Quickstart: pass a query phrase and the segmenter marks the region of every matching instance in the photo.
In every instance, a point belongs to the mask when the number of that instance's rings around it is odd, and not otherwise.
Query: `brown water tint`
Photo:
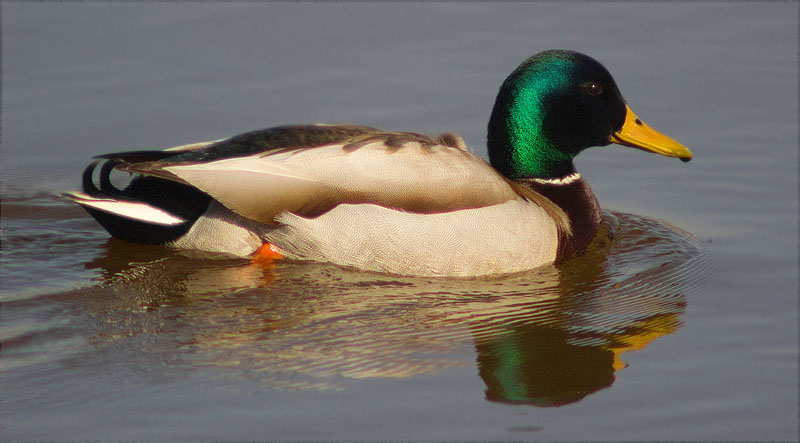
[[[709,274],[710,264],[704,246],[688,233],[663,222],[629,214],[605,212],[602,231],[585,255],[560,265],[493,279],[457,280],[406,278],[358,272],[323,264],[282,262],[266,268],[240,260],[223,260],[105,238],[85,216],[62,203],[40,196],[38,200],[3,201],[4,245],[11,254],[3,254],[3,270],[12,274],[11,285],[4,285],[5,318],[13,327],[4,331],[4,365],[16,367],[80,354],[82,359],[107,359],[110,352],[116,364],[150,371],[154,368],[206,366],[226,368],[228,376],[254,379],[277,388],[345,389],[347,379],[413,377],[451,367],[474,365],[467,356],[474,354],[488,401],[559,407],[613,385],[617,372],[626,366],[622,354],[646,347],[655,340],[681,328],[687,293]],[[63,286],[63,275],[72,274],[73,289],[36,291],[31,282],[46,281],[53,272]],[[14,328],[15,313],[30,316],[32,307],[41,310],[42,323],[33,329],[22,324]],[[61,336],[57,349],[31,350],[30,343],[50,342]],[[57,324],[47,323],[53,309],[68,317]],[[46,276],[34,276],[37,263]],[[89,277],[97,283],[83,287]]]

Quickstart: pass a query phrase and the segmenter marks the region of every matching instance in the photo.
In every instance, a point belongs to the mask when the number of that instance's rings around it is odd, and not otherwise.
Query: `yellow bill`
[[[614,143],[647,151],[666,156],[679,158],[683,161],[686,162],[692,159],[692,155],[691,151],[673,139],[651,128],[640,120],[626,104],[626,116],[625,121],[621,129],[610,136],[609,141]]]

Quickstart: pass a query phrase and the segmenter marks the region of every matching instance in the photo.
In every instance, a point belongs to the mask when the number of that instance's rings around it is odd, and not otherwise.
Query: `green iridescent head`
[[[611,75],[600,63],[590,57],[573,51],[549,50],[537,54],[527,60],[511,73],[500,88],[488,127],[488,148],[491,164],[507,177],[514,179],[529,177],[562,177],[575,171],[572,159],[585,148],[617,143],[687,160],[692,154],[682,145],[644,125],[628,108]]]

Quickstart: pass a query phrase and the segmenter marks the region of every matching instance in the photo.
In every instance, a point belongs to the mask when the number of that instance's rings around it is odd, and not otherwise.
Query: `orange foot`
[[[250,262],[257,264],[266,265],[270,264],[275,260],[282,259],[285,257],[275,250],[273,245],[270,243],[265,243],[257,249],[253,254]]]

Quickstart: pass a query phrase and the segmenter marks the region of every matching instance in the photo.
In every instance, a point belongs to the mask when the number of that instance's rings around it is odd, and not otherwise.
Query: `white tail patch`
[[[79,204],[85,206],[127,218],[165,226],[174,226],[185,222],[185,220],[153,206],[140,202],[124,201],[107,198],[101,198],[93,197],[83,193],[75,192],[69,192],[64,195]]]
[[[220,253],[241,257],[248,257],[264,243],[260,236],[271,229],[247,219],[241,217],[217,202],[212,200],[204,214],[194,223],[186,234],[174,241],[171,245],[178,248]]]

